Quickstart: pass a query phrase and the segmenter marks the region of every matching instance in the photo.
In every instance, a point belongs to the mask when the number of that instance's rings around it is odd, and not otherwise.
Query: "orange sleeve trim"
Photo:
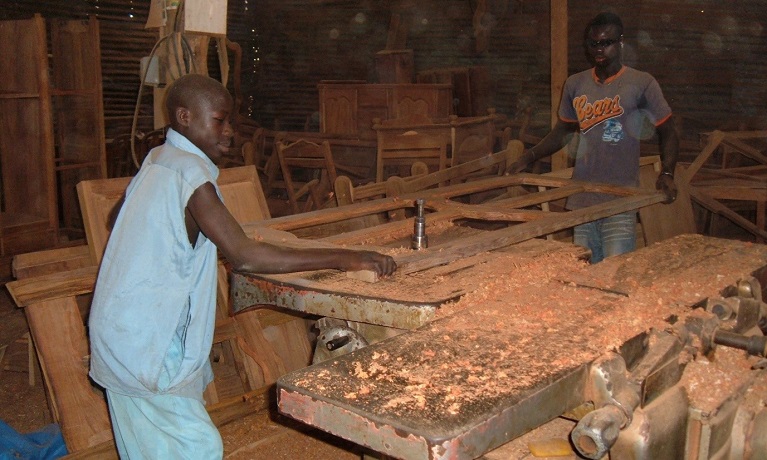
[[[670,113],[669,115],[660,120],[656,123],[655,124],[656,127],[659,126],[664,123],[669,119],[671,118],[672,114]]]

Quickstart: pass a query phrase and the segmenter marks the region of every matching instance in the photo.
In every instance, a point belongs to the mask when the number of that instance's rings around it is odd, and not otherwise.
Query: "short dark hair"
[[[602,12],[595,16],[588,24],[585,30],[585,35],[588,35],[591,30],[596,27],[611,25],[616,26],[620,35],[623,36],[623,25],[622,21],[619,16],[613,13],[609,12]]]

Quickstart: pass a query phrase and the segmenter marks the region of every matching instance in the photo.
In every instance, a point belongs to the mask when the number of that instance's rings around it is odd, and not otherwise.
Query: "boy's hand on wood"
[[[349,257],[348,264],[345,271],[357,271],[366,270],[374,272],[379,276],[390,276],[397,268],[396,263],[391,256],[385,255],[372,251],[355,251],[353,255]]]

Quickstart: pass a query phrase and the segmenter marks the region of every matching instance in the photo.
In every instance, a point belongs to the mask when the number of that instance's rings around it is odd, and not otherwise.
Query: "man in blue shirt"
[[[577,131],[579,135],[573,178],[577,180],[627,186],[639,186],[639,169],[640,141],[649,138],[656,132],[659,140],[662,168],[655,187],[665,192],[667,204],[676,200],[677,189],[674,180],[674,170],[678,155],[678,140],[671,118],[672,112],[657,82],[650,74],[625,66],[620,59],[623,46],[623,23],[617,15],[610,13],[601,13],[591,20],[586,29],[584,46],[594,68],[572,75],[566,80],[558,112],[559,119],[551,131],[538,144],[527,150],[521,159],[509,168],[512,173],[520,172],[530,164],[563,148]],[[574,230],[574,243],[592,249],[591,263],[596,263],[607,257],[635,250],[636,230],[636,212],[632,211],[576,226]],[[603,203],[615,197],[608,194],[582,193],[570,197],[567,202],[567,209],[577,209]],[[645,128],[648,124],[655,127],[653,131]]]
[[[170,126],[165,144],[152,150],[131,182],[107,244],[97,280],[89,321],[91,348],[91,377],[106,389],[116,445],[122,458],[181,459],[213,459],[223,457],[222,442],[203,405],[202,394],[212,375],[209,359],[215,322],[217,249],[225,256],[235,270],[263,273],[280,273],[320,269],[371,270],[384,277],[396,270],[393,258],[369,251],[285,248],[249,239],[222,202],[216,181],[219,171],[215,163],[229,150],[232,140],[232,99],[225,87],[211,77],[189,74],[175,81],[167,91],[166,106]]]

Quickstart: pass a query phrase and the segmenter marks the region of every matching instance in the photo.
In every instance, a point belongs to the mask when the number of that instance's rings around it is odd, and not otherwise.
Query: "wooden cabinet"
[[[406,118],[418,115],[430,119],[447,119],[452,113],[452,86],[448,84],[380,84],[361,82],[340,82],[323,82],[318,85],[320,101],[320,131],[325,134],[356,135],[363,139],[376,139],[376,133],[373,129],[373,120],[377,118],[383,120],[399,118]]]
[[[0,56],[0,178],[2,194],[0,203],[0,258],[57,246],[59,241],[60,213],[63,229],[82,229],[75,186],[81,179],[105,177],[106,170],[98,25],[97,20],[75,21],[50,21],[51,37],[47,37],[45,20],[39,15],[27,20],[0,21],[0,41],[4,48]]]
[[[375,58],[377,74],[379,83],[413,83],[414,77],[414,55],[413,50],[383,50],[376,53]]]
[[[454,110],[455,114],[462,117],[483,116],[488,113],[488,109],[492,107],[491,98],[492,94],[488,69],[482,66],[469,67],[437,68],[420,71],[416,74],[416,83],[444,83],[451,84],[453,88],[453,100],[455,105]]]
[[[91,18],[87,20],[50,20],[51,51],[50,56],[52,106],[54,115],[55,167],[57,174],[61,230],[76,235],[83,229],[83,225],[77,197],[76,184],[83,180],[106,178],[106,155],[104,133],[101,60],[98,20]]]
[[[56,242],[58,229],[57,206],[54,169],[54,148],[52,111],[49,80],[45,25],[41,17],[37,16],[30,20],[0,21],[0,41],[4,48],[0,56],[0,161],[2,188],[0,207],[0,257],[51,247]]]

